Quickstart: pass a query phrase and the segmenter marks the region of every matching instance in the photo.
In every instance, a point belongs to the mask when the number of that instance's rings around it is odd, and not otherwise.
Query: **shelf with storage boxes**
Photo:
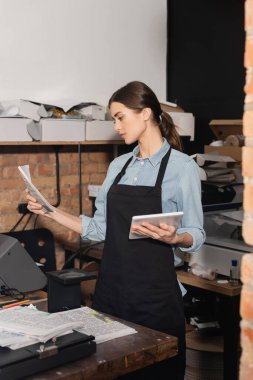
[[[89,142],[115,142],[122,143],[123,141],[115,130],[113,121],[103,120],[97,120],[73,119],[41,118],[39,123],[27,118],[16,118],[0,118],[0,145],[7,143],[12,143],[55,142],[64,142],[81,143],[86,141]]]
[[[32,139],[33,140],[31,136],[28,132],[29,126],[35,123],[31,120],[32,119],[17,117],[12,117],[8,118],[2,117],[0,119],[0,142],[16,142],[14,141],[23,142],[32,142]]]
[[[211,120],[209,125],[217,140],[210,145],[204,145],[204,153],[212,153],[229,156],[233,158],[238,161],[242,161],[242,147],[244,144],[244,138],[242,132],[242,120],[238,119],[232,120],[225,119],[223,120]]]
[[[95,140],[106,140],[104,141],[113,140],[117,140],[122,141],[122,140],[117,132],[115,131],[114,122],[110,120],[94,120],[90,121],[86,121],[85,126],[85,139],[86,141]]]

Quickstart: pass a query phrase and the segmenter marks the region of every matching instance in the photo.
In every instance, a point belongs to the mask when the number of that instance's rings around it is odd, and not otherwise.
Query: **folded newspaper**
[[[42,209],[45,213],[52,212],[53,212],[53,209],[49,202],[48,202],[34,185],[31,180],[29,165],[25,165],[21,166],[18,166],[18,168],[25,183],[25,184],[29,191],[32,196],[42,205]]]
[[[46,312],[40,311],[30,307],[23,307],[19,306],[0,311],[0,346],[7,346],[12,349],[20,348],[38,342],[45,342],[53,338],[67,333],[71,333],[73,330],[78,331],[87,335],[94,335],[96,344],[120,337],[132,334],[138,331],[124,324],[119,322],[108,316],[85,306],[80,308],[50,314]]]

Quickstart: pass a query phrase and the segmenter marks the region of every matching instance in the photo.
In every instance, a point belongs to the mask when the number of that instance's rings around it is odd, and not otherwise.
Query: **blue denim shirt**
[[[162,184],[162,212],[168,212],[183,211],[184,213],[181,224],[177,230],[177,234],[185,232],[191,234],[193,241],[192,246],[187,248],[180,247],[181,250],[187,252],[197,252],[205,241],[205,232],[203,228],[203,214],[201,200],[201,184],[199,176],[198,166],[192,158],[185,154],[176,150],[172,149]],[[163,157],[171,146],[165,139],[164,143],[159,151],[147,158],[138,158],[139,148],[137,145],[132,152],[120,156],[113,160],[110,165],[106,177],[95,202],[96,212],[92,218],[80,214],[82,221],[82,238],[86,239],[99,241],[105,239],[106,229],[106,211],[107,193],[115,178],[129,158],[132,157],[132,160],[128,166],[125,174],[122,178],[119,183],[134,186],[140,185],[149,186],[154,186],[156,181],[161,161]],[[175,255],[175,266],[180,260]]]
[[[181,224],[177,231],[177,234],[187,232],[193,236],[193,243],[191,247],[187,248],[181,248],[182,251],[193,252],[198,251],[205,239],[205,233],[203,229],[203,214],[201,202],[201,188],[198,167],[194,160],[187,155],[173,149],[167,166],[162,185],[162,211],[166,212],[183,211],[184,213]],[[143,159],[138,157],[139,150],[138,146],[134,148],[133,152],[122,155],[113,160],[109,167],[108,172],[95,203],[96,211],[93,218],[81,215],[82,221],[82,238],[86,239],[99,241],[105,239],[106,227],[106,209],[107,193],[113,181],[131,155],[133,158],[128,167],[125,174],[122,178],[119,183],[134,186],[138,185],[154,186],[155,184],[160,165],[161,160],[169,148],[169,143],[165,140],[161,149],[152,156]]]

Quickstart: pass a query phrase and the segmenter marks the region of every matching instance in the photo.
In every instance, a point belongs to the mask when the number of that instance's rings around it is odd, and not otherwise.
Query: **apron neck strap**
[[[167,153],[166,153],[162,159],[160,166],[159,171],[156,182],[155,186],[157,187],[161,187],[163,179],[167,165],[168,161],[169,160],[172,148],[170,146],[170,148]]]
[[[131,161],[133,157],[130,157],[125,164],[121,170],[115,178],[113,184],[117,184],[121,179],[125,173],[127,167]]]

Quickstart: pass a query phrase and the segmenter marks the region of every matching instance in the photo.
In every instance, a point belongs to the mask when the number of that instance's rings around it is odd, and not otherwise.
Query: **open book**
[[[42,209],[45,213],[49,212],[53,212],[53,209],[49,202],[46,200],[36,187],[32,183],[30,174],[29,165],[24,165],[22,166],[18,166],[18,168],[25,183],[31,195],[42,205]]]
[[[83,320],[83,327],[75,329],[83,334],[90,335],[94,335],[96,343],[101,343],[109,340],[128,335],[138,332],[134,329],[120,322],[113,319],[114,318],[98,312],[88,307],[81,307],[81,308],[65,311],[60,314],[64,314],[64,318],[70,318],[76,321]]]
[[[49,313],[37,310],[33,307],[22,307],[20,306],[0,311],[0,346],[6,346],[15,349],[39,342],[46,342],[55,337],[72,332],[75,330],[87,335],[91,335],[95,337],[96,343],[99,343],[138,332],[136,330],[107,316],[88,307],[83,307],[71,310],[49,314]]]

